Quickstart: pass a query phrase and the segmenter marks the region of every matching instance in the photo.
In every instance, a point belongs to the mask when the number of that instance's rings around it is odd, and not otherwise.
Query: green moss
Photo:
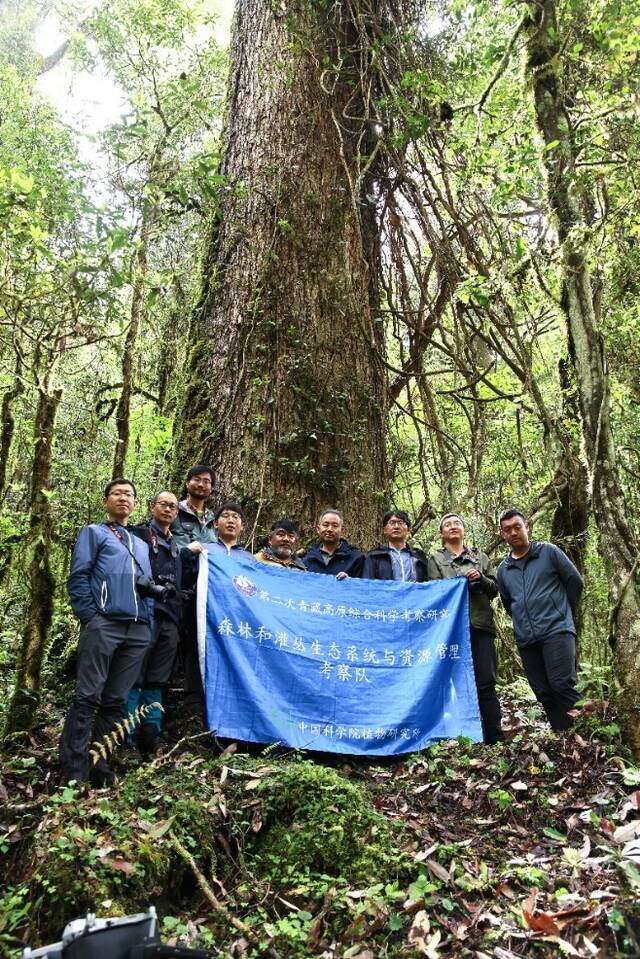
[[[267,879],[271,875],[281,875],[285,872],[317,872],[335,876],[348,875],[354,878],[366,875],[391,853],[391,833],[388,823],[374,809],[363,787],[344,778],[336,771],[306,761],[288,766],[279,778],[271,777],[264,783],[261,790],[267,815],[267,829],[256,840],[252,867]]]

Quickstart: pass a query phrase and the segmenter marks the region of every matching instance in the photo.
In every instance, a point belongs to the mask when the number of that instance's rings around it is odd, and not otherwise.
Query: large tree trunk
[[[563,303],[568,331],[570,357],[575,369],[578,398],[592,491],[594,513],[609,574],[611,613],[611,641],[615,645],[621,709],[627,740],[636,756],[640,758],[640,656],[640,593],[636,574],[640,544],[628,521],[624,493],[617,470],[615,449],[610,420],[610,398],[604,347],[598,326],[588,260],[589,235],[580,209],[576,184],[575,155],[563,84],[559,33],[554,0],[539,0],[529,3],[530,17],[526,28],[527,46],[527,70],[533,86],[537,122],[546,146],[544,154],[549,202],[555,217],[563,264]]]
[[[14,692],[6,718],[5,731],[7,735],[29,730],[32,725],[40,694],[42,669],[46,655],[50,628],[53,615],[56,581],[51,567],[52,521],[49,493],[55,420],[62,395],[60,389],[51,392],[41,388],[36,412],[34,454],[31,481],[30,524],[27,543],[30,553],[28,576],[29,582],[29,597],[21,648],[19,653]]]
[[[348,17],[359,4],[333,4],[327,9],[301,1],[279,5],[260,0],[239,0],[232,49],[233,62],[229,100],[220,213],[210,243],[202,302],[192,324],[186,395],[180,419],[173,477],[177,483],[192,462],[212,463],[219,497],[233,495],[245,502],[259,529],[283,512],[299,518],[308,533],[319,508],[335,505],[344,511],[349,531],[366,546],[379,536],[379,518],[387,485],[384,432],[386,406],[382,327],[378,316],[374,277],[377,242],[370,189],[361,172],[374,143],[361,90],[370,82],[370,59]]]

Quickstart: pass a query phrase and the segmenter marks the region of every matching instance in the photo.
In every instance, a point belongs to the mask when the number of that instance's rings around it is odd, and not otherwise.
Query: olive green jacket
[[[496,572],[487,555],[480,551],[466,546],[460,556],[454,557],[446,547],[429,555],[427,567],[428,580],[444,579],[464,575],[464,571],[472,568],[480,571],[481,577],[479,581],[469,583],[469,604],[470,622],[472,627],[492,633],[496,633],[491,601],[498,595]]]

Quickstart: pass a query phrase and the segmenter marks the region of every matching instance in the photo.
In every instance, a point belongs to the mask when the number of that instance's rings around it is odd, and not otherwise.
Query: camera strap
[[[133,551],[130,547],[122,533],[116,524],[108,521],[105,525],[114,535],[130,555],[142,575],[147,576],[148,574],[144,569]]]

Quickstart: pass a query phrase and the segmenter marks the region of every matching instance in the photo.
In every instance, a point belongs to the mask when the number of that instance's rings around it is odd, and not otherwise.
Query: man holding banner
[[[198,588],[198,621],[201,655],[204,666],[207,725],[221,737],[260,743],[282,742],[293,748],[366,755],[394,755],[420,750],[435,740],[463,735],[480,742],[482,735],[469,638],[468,592],[465,578],[426,583],[350,579],[340,584],[331,576],[289,576],[286,569],[237,554],[227,555],[206,547]]]

